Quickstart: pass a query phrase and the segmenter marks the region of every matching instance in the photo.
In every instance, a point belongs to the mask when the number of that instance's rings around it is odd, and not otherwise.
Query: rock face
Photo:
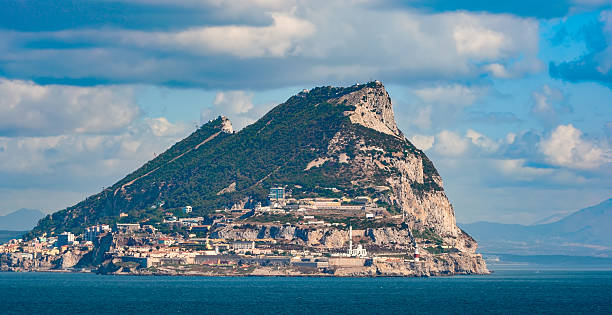
[[[43,270],[47,270],[51,269],[55,267],[55,261],[54,261],[47,257],[41,258],[37,258],[30,256],[17,253],[0,253],[0,271],[22,271]]]
[[[229,225],[224,227],[218,228],[211,233],[210,237],[215,238],[235,240],[248,239],[274,239],[278,241],[286,241],[300,246],[317,247],[327,249],[333,249],[339,252],[344,252],[348,243],[348,231],[345,229],[340,229],[328,227],[322,228],[300,228],[295,226],[285,225],[263,225],[246,228],[235,225]],[[354,231],[353,235],[367,243],[366,247],[373,245],[382,248],[393,250],[414,251],[415,238],[411,233],[409,228],[393,227],[385,227],[383,228],[370,228],[360,231]],[[456,248],[467,254],[473,254],[476,248],[475,241],[467,235],[461,234],[465,236],[456,239],[450,238]]]
[[[86,253],[78,251],[69,251],[65,253],[59,258],[59,259],[57,263],[57,268],[60,269],[66,269],[74,267],[81,259]]]
[[[373,87],[367,87],[341,97],[333,102],[351,104],[356,107],[349,116],[352,123],[360,124],[364,126],[380,132],[399,137],[403,136],[396,124],[392,107],[391,99],[384,87],[379,81],[375,81]]]
[[[234,132],[233,127],[229,119],[225,116],[220,116],[221,122],[221,129],[223,132],[230,133],[230,134]]]
[[[395,120],[390,98],[383,85],[379,82],[332,100],[335,104],[352,104],[355,110],[345,112],[350,118],[350,122],[394,137],[373,141],[368,133],[359,132],[346,128],[337,132],[329,142],[326,154],[319,156],[307,165],[306,171],[319,167],[324,167],[327,162],[338,163],[348,170],[343,173],[350,173],[354,183],[367,187],[381,186],[390,188],[387,192],[377,195],[387,203],[397,207],[407,218],[411,226],[418,229],[424,227],[432,228],[457,248],[473,252],[476,248],[475,242],[457,227],[453,207],[444,193],[442,180],[429,159],[408,141],[397,127]]]

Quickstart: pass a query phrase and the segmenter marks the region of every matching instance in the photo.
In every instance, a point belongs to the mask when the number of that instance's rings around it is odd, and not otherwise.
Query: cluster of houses
[[[365,266],[378,258],[369,256],[365,248],[360,244],[353,246],[353,228],[345,223],[327,222],[318,218],[319,214],[353,217],[358,216],[366,220],[375,220],[390,217],[386,209],[376,206],[376,201],[368,197],[346,198],[315,198],[295,199],[289,198],[284,187],[271,187],[269,197],[270,205],[264,207],[260,205],[253,209],[228,209],[218,210],[210,217],[192,216],[193,208],[189,205],[181,208],[181,216],[174,212],[165,212],[165,218],[157,225],[142,223],[117,223],[112,226],[101,224],[88,227],[80,236],[67,232],[49,237],[41,237],[27,241],[21,239],[13,240],[0,246],[0,253],[10,253],[16,255],[22,255],[24,259],[33,259],[45,256],[57,256],[70,250],[91,251],[103,236],[112,235],[115,245],[107,253],[115,260],[145,268],[175,265],[194,265],[225,266],[238,264],[289,265],[305,267],[324,268],[336,266]],[[286,248],[276,245],[276,239],[229,239],[211,238],[210,231],[219,226],[234,225],[236,221],[243,221],[255,216],[270,213],[292,214],[297,219],[297,225],[320,225],[335,226],[340,229],[348,229],[348,245],[345,252],[311,252],[300,247]],[[159,224],[163,225],[174,232],[161,233]],[[163,203],[154,206],[162,210]],[[418,261],[418,252],[414,255],[414,260]],[[117,240],[130,240],[123,243]]]
[[[297,212],[304,212],[316,210],[336,211],[340,211],[371,219],[382,219],[387,213],[385,208],[376,205],[377,200],[366,196],[360,196],[353,198],[344,197],[340,198],[325,198],[321,197],[315,198],[304,198],[298,199],[289,197],[284,187],[272,187],[268,196],[269,202],[269,206],[258,206],[255,210],[262,211],[268,211],[280,213]]]

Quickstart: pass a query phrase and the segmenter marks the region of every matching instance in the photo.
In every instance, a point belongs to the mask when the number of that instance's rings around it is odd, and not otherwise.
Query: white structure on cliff
[[[353,257],[365,257],[367,254],[366,249],[361,246],[363,245],[359,244],[355,249],[353,249],[352,232],[352,225],[350,225],[349,228],[349,241],[348,256]]]

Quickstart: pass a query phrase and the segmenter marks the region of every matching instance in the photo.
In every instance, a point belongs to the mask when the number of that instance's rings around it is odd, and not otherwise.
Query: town
[[[319,198],[293,199],[284,187],[271,187],[268,206],[258,205],[252,209],[220,209],[208,216],[193,216],[193,208],[188,205],[174,211],[165,210],[163,201],[150,207],[163,211],[164,220],[153,224],[146,222],[120,223],[129,220],[129,214],[121,213],[118,222],[113,225],[101,224],[90,226],[77,236],[69,231],[53,236],[47,235],[30,240],[14,239],[0,246],[0,269],[14,271],[69,271],[126,274],[184,274],[231,275],[377,275],[382,265],[401,264],[418,275],[431,255],[458,251],[430,235],[412,233],[410,229],[397,230],[392,227],[402,225],[402,214],[391,215],[385,208],[376,205],[376,201],[366,196],[353,198]],[[392,236],[393,240],[383,240],[391,230]],[[421,258],[420,247],[425,255]]]

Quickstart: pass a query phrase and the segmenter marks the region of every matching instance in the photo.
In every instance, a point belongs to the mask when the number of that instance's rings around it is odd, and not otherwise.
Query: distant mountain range
[[[28,231],[8,231],[0,230],[0,244],[2,244],[8,242],[9,240],[19,238],[27,232]]]
[[[468,224],[460,224],[460,227],[478,240],[481,252],[492,253],[502,253],[524,255],[574,255],[612,257],[612,207],[612,199],[608,199],[597,205],[580,210],[551,223],[530,225],[508,224],[485,222],[479,222]],[[544,220],[550,222],[550,217]]]
[[[13,212],[3,216],[0,216],[0,230],[17,231],[26,231],[31,229],[37,224],[40,219],[44,217],[44,213],[39,210],[31,209],[20,209]]]

